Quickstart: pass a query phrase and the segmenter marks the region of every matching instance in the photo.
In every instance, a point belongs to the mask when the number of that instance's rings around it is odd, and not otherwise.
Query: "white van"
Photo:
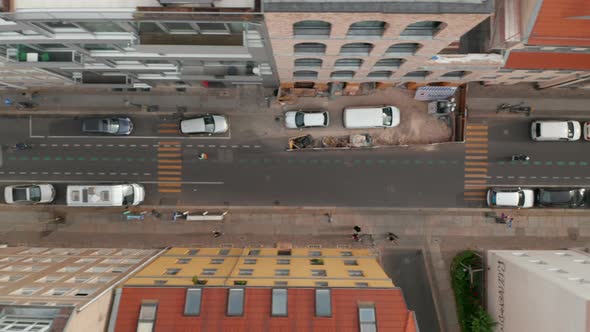
[[[145,188],[141,185],[133,183],[129,184],[119,184],[87,185],[67,185],[67,206],[86,206],[101,207],[138,205],[142,203],[145,197]]]
[[[581,124],[577,121],[540,120],[531,122],[531,138],[536,141],[576,141],[580,139],[581,135]]]
[[[385,106],[383,107],[350,107],[344,109],[343,120],[344,127],[353,129],[360,128],[390,128],[399,125],[400,119],[400,113],[399,109],[393,106]]]

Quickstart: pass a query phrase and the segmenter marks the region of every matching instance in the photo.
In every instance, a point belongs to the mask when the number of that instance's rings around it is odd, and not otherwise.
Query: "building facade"
[[[401,290],[395,287],[380,266],[375,257],[365,249],[358,250],[329,248],[316,249],[296,248],[171,248],[129,279],[118,291],[113,309],[111,331],[209,331],[293,331],[297,330],[316,331],[358,330],[363,331],[417,331],[415,316],[406,306]]]
[[[527,331],[549,332],[556,331],[573,332],[590,331],[590,255],[586,252],[570,250],[521,250],[517,251],[501,250],[490,250],[487,254],[487,310],[497,323],[496,331],[512,332]]]
[[[235,84],[260,84],[274,87],[278,82],[272,70],[272,52],[267,42],[265,26],[261,10],[260,0],[220,1],[199,1],[190,6],[190,1],[140,0],[114,1],[109,0],[72,2],[65,0],[46,2],[16,0],[5,1],[0,23],[0,56],[4,57],[4,68],[13,70],[34,68],[50,75],[56,75],[64,80],[63,84],[113,88],[150,88],[157,85],[168,85],[183,87],[203,84],[207,85],[228,86]],[[3,76],[5,86],[44,86],[43,80],[18,82],[16,77]]]
[[[112,288],[131,273],[154,257],[157,252],[153,250],[65,248],[33,248],[9,247],[0,249],[0,330],[15,331],[19,329],[23,331],[104,331],[107,324],[109,310],[112,298]]]

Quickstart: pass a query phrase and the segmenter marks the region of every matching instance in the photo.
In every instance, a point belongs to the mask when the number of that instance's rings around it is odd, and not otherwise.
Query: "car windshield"
[[[523,191],[518,191],[518,206],[524,206],[524,204],[525,196]]]
[[[215,128],[214,120],[213,116],[205,116],[203,119],[205,126],[205,131],[208,132],[214,132]]]
[[[129,205],[133,204],[134,200],[134,191],[133,186],[129,185],[125,185],[122,190],[123,192],[123,205]]]
[[[34,186],[29,188],[30,199],[31,201],[35,201],[37,202],[41,200],[41,191],[40,187],[36,186]]]
[[[295,122],[297,127],[301,127],[304,126],[304,118],[305,114],[301,112],[297,112],[295,116]]]
[[[542,136],[541,135],[541,125],[540,123],[536,123],[535,130],[537,138],[538,137]]]
[[[392,112],[392,108],[390,107],[386,107],[382,109],[383,115],[383,125],[386,126],[391,126],[392,124],[393,119]]]
[[[568,123],[568,136],[569,138],[573,138],[574,134],[574,126],[572,122],[568,122],[567,125]]]

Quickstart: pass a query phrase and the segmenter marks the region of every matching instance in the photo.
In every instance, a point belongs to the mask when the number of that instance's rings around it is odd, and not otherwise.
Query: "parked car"
[[[84,133],[93,134],[120,135],[130,135],[133,130],[133,124],[130,118],[91,118],[87,119],[82,119],[82,130]]]
[[[300,111],[290,111],[285,113],[285,124],[287,128],[295,129],[295,128],[318,127],[327,127],[329,124],[329,116],[328,112],[324,111],[315,112],[307,111],[308,112]]]
[[[6,204],[36,204],[51,203],[55,197],[55,189],[53,185],[49,184],[26,184],[22,185],[5,186],[4,196]]]
[[[580,139],[581,133],[581,127],[580,122],[576,121],[542,120],[538,120],[531,123],[531,138],[536,141],[576,141]]]
[[[590,141],[590,122],[585,122],[583,128],[584,139],[588,141]]]
[[[537,202],[540,206],[549,207],[564,207],[575,208],[584,205],[585,201],[585,194],[586,190],[583,188],[545,188],[543,189],[539,189],[537,193]]]
[[[490,188],[487,193],[487,202],[488,206],[493,207],[504,207],[525,208],[529,208],[534,206],[535,195],[533,189],[511,188]]]
[[[185,119],[180,121],[180,129],[181,133],[186,134],[197,134],[201,133],[212,134],[223,133],[227,132],[228,128],[228,123],[226,117],[222,115],[208,115],[210,114],[201,116],[189,119]]]
[[[344,109],[343,116],[343,124],[345,128],[355,129],[368,128],[387,128],[396,127],[400,122],[400,113],[399,109],[393,106],[373,107],[349,107]]]

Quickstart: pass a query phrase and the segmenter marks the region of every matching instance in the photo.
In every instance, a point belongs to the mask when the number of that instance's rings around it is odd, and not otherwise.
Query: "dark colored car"
[[[133,130],[133,124],[130,118],[91,118],[87,119],[82,119],[82,130],[84,133],[95,134],[118,135],[130,135]]]
[[[565,188],[567,189],[559,188],[545,188],[543,189],[539,189],[537,195],[537,201],[540,206],[548,207],[552,207],[575,208],[584,205],[585,195],[585,189],[581,188]]]

